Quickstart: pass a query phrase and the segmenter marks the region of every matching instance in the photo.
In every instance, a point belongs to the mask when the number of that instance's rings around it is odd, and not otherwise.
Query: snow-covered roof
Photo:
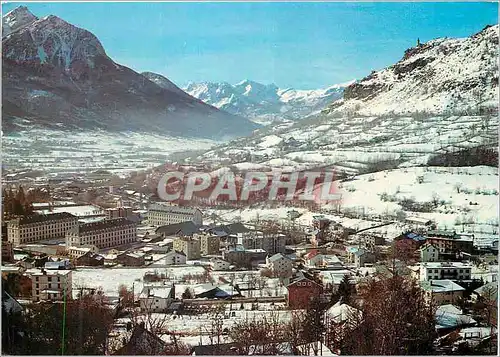
[[[427,291],[431,291],[434,293],[455,292],[456,291],[464,291],[465,289],[451,280],[431,280],[427,281],[424,281],[420,282],[423,289]]]
[[[462,310],[455,306],[450,304],[444,305],[438,307],[435,314],[436,318],[436,328],[439,329],[450,328],[467,325],[477,323],[471,316],[463,314]]]
[[[360,317],[362,313],[361,311],[349,305],[342,303],[338,302],[327,310],[326,313],[330,320],[336,323],[340,323],[346,321],[351,318]]]

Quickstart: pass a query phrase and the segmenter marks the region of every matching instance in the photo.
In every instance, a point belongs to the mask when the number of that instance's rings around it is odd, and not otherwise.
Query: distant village
[[[394,222],[352,223],[352,219],[336,219],[320,212],[313,214],[310,224],[296,223],[301,214],[290,206],[286,219],[279,221],[227,221],[202,207],[181,206],[154,200],[151,195],[110,187],[106,193],[112,204],[102,205],[78,202],[60,196],[31,204],[29,214],[9,215],[3,200],[2,253],[3,310],[7,314],[24,313],[35,305],[64,305],[85,295],[106,296],[105,306],[113,315],[106,333],[105,354],[163,354],[173,344],[178,347],[171,354],[210,355],[246,354],[333,355],[360,353],[346,342],[349,335],[355,336],[371,314],[366,291],[391,279],[403,279],[397,284],[409,284],[417,288],[423,303],[433,307],[431,323],[433,353],[448,354],[474,351],[489,352],[497,350],[498,260],[498,240],[487,246],[477,245],[473,234],[436,230],[435,222],[416,216],[404,218],[395,229],[379,229]],[[252,318],[271,329],[274,317],[280,321],[278,325],[291,327],[274,340],[260,343],[258,338],[241,338],[245,324]],[[297,330],[300,339],[288,337],[293,325],[290,320],[309,327]],[[385,284],[380,296],[394,292]],[[414,306],[416,315],[425,312]],[[178,350],[180,340],[184,349]]]

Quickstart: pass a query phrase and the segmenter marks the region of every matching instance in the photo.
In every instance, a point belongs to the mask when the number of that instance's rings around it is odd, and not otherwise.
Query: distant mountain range
[[[3,30],[2,45],[2,76],[3,132],[33,126],[63,129],[101,129],[121,131],[150,131],[172,135],[206,137],[219,139],[250,134],[258,125],[246,119],[219,110],[185,93],[166,78],[150,73],[139,74],[131,69],[116,63],[108,56],[98,38],[88,31],[77,27],[55,16],[49,16],[39,19],[23,5],[6,14],[2,19]]]
[[[343,99],[332,103],[324,113],[378,115],[394,114],[401,115],[417,113],[439,115],[444,114],[468,114],[481,113],[498,107],[498,56],[499,28],[498,24],[493,26],[487,26],[481,31],[467,38],[439,38],[406,50],[402,59],[395,64],[379,71],[374,71],[368,76],[346,88]]]
[[[257,123],[266,124],[284,119],[297,120],[319,112],[334,101],[342,97],[344,88],[353,82],[335,85],[325,89],[311,90],[279,89],[275,84],[266,85],[253,81],[245,80],[234,85],[224,82],[220,83],[212,82],[190,83],[183,90],[206,103],[233,114],[246,117]]]

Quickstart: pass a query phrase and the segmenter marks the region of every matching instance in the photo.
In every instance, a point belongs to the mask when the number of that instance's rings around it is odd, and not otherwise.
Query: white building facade
[[[292,260],[286,257],[280,253],[274,255],[266,258],[266,264],[267,268],[271,271],[274,277],[291,277],[293,272],[293,264]]]
[[[149,224],[155,226],[159,226],[166,225],[191,221],[197,225],[203,225],[203,217],[202,213],[199,209],[195,208],[187,207],[183,207],[161,203],[156,203],[151,205],[148,210],[148,220]]]
[[[18,218],[7,222],[8,241],[12,243],[15,246],[32,243],[44,240],[63,238],[65,237],[66,232],[78,226],[78,218],[75,216],[68,213],[52,213],[54,214],[38,215],[34,215]]]
[[[132,243],[137,242],[137,227],[136,223],[123,218],[107,220],[97,222],[82,224],[66,233],[66,245],[70,247],[78,247],[92,245],[100,249],[109,248]]]
[[[431,262],[427,263],[420,263],[419,276],[419,281],[442,280],[470,280],[471,278],[472,265],[459,262]]]
[[[32,302],[47,301],[62,301],[66,292],[66,298],[71,298],[72,294],[72,270],[47,270],[43,269],[39,272],[31,274],[32,282]]]
[[[439,249],[435,246],[431,244],[428,243],[419,248],[420,256],[420,261],[423,262],[438,262],[439,260]]]

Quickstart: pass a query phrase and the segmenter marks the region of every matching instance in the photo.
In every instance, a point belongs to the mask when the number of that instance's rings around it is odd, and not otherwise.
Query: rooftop
[[[277,253],[267,259],[271,262],[277,261],[283,259],[289,259],[282,254],[281,253]]]
[[[8,221],[8,223],[21,225],[28,224],[39,223],[56,220],[63,220],[73,218],[78,218],[70,213],[64,212],[59,213],[45,214],[38,214],[22,217]]]
[[[462,310],[455,306],[450,304],[448,305],[443,305],[438,307],[435,314],[436,318],[436,328],[440,329],[449,328],[453,328],[457,327],[477,323],[471,316],[463,314]]]
[[[155,234],[162,234],[165,236],[178,235],[191,235],[200,231],[200,227],[191,221],[187,221],[179,223],[161,226],[156,229]]]
[[[63,275],[61,276],[69,275],[71,274],[71,270],[45,270],[45,273],[39,270],[37,271],[32,273],[31,275],[34,276],[39,276],[48,275],[52,276]]]
[[[84,223],[79,225],[79,233],[91,232],[92,231],[97,231],[105,229],[118,227],[131,225],[135,225],[135,223],[131,221],[124,218],[117,218],[109,220],[98,221],[100,222]]]
[[[472,264],[460,262],[427,262],[425,263],[421,263],[421,267],[430,268],[472,268]]]
[[[157,211],[174,213],[181,214],[193,214],[197,211],[199,211],[197,208],[180,206],[173,205],[166,203],[162,203],[158,202],[158,203],[151,204],[149,207],[149,211]]]
[[[52,208],[51,210],[47,209],[40,210],[36,212],[43,214],[56,213],[64,213],[64,212],[72,214],[78,217],[81,217],[97,215],[103,215],[104,213],[100,207],[92,205],[77,205],[79,206],[56,207]]]
[[[465,289],[451,280],[431,280],[427,281],[424,281],[420,282],[421,286],[424,290],[433,292],[434,293],[452,292],[457,291],[464,291]]]

